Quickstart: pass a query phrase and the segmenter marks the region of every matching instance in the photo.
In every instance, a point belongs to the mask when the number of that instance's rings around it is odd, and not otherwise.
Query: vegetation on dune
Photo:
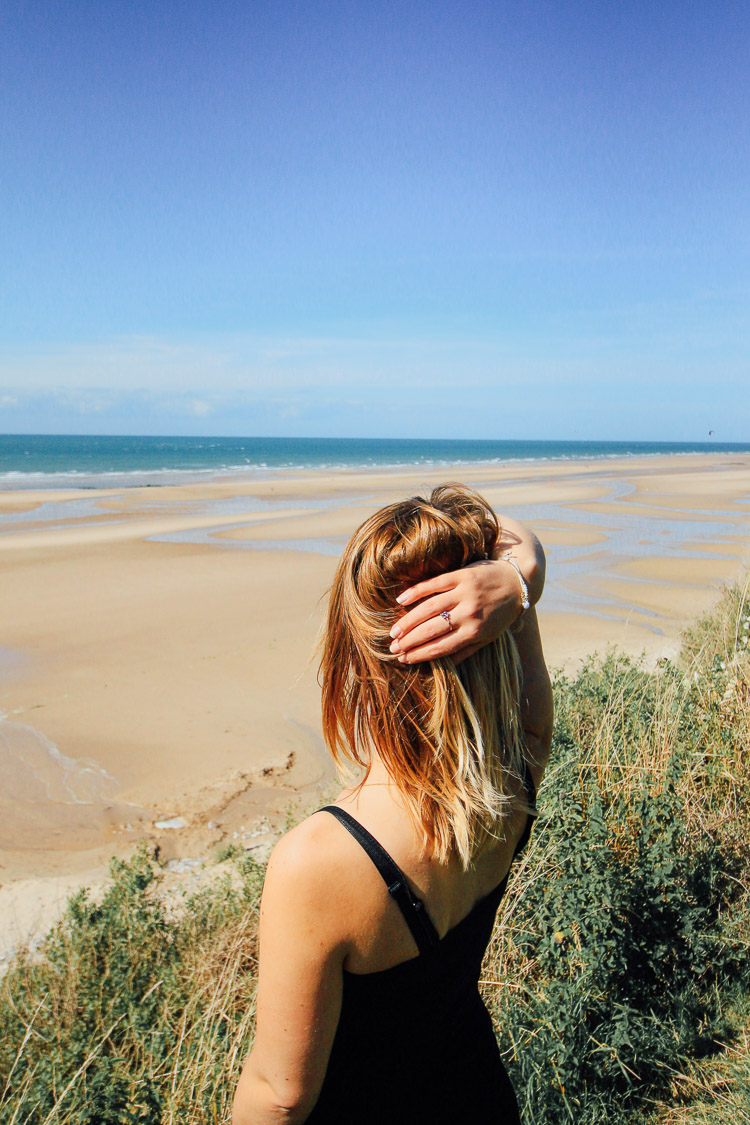
[[[750,961],[749,828],[750,612],[746,590],[730,589],[714,612],[686,632],[680,659],[650,670],[616,652],[590,659],[575,677],[557,677],[553,764],[539,796],[540,817],[531,844],[515,868],[485,967],[483,989],[528,1123],[707,1125],[750,1122]],[[171,913],[160,897],[158,871],[143,850],[127,863],[113,863],[111,886],[99,904],[78,893],[39,956],[21,957],[5,976],[0,993],[0,1123],[45,1125],[227,1122],[233,1086],[252,1034],[258,906],[264,870],[247,858],[237,860],[237,879],[224,878]]]
[[[83,890],[70,900],[64,918],[47,939],[42,959],[21,957],[5,977],[0,1005],[0,1121],[105,1125],[136,1122],[217,1122],[229,1120],[232,1075],[237,1076],[251,1034],[257,947],[257,916],[264,869],[245,858],[238,861],[239,880],[224,878],[187,901],[176,915],[158,896],[159,875],[144,848],[127,863],[111,862],[112,884],[98,905]]]
[[[507,1062],[529,1121],[591,1123],[644,1121],[649,1111],[659,1120],[658,1102],[673,1106],[697,1093],[693,1064],[730,1045],[740,1075],[748,1060],[739,1029],[748,1016],[750,984],[748,885],[750,662],[746,641],[750,621],[743,592],[734,588],[710,618],[697,624],[686,635],[679,664],[663,661],[653,672],[615,652],[588,661],[576,678],[557,677],[553,766],[540,799],[541,814],[532,846],[514,874],[494,938],[485,989],[496,1019],[501,1043],[513,1045]],[[732,1094],[723,1080],[717,1093],[715,1122],[750,1120],[750,1104],[739,1080]],[[727,1096],[736,1098],[735,1115],[726,1116]]]

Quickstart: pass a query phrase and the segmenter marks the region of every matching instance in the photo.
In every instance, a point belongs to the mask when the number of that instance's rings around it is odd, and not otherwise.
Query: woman
[[[435,1122],[499,1125],[518,1121],[517,1107],[476,982],[512,860],[528,838],[536,793],[549,752],[553,708],[533,602],[541,593],[545,560],[536,539],[518,523],[497,517],[479,495],[461,486],[441,486],[426,500],[415,498],[379,510],[354,534],[338,566],[330,597],[321,663],[324,735],[336,763],[356,765],[364,777],[278,842],[268,867],[261,910],[256,1040],[238,1084],[233,1125]]]

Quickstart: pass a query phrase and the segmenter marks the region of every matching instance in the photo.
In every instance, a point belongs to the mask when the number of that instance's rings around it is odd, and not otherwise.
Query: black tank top
[[[519,1116],[514,1092],[501,1060],[490,1017],[479,995],[478,984],[483,958],[493,930],[496,912],[507,885],[509,874],[440,940],[423,903],[413,894],[401,870],[374,837],[346,811],[330,804],[323,809],[336,817],[368,853],[400,909],[418,947],[419,955],[385,970],[368,974],[344,973],[342,1009],[320,1097],[307,1121],[308,1125],[498,1125],[519,1125]],[[525,766],[524,785],[529,806],[535,809],[536,791],[529,769]],[[529,840],[534,812],[529,816],[514,854],[514,859]]]

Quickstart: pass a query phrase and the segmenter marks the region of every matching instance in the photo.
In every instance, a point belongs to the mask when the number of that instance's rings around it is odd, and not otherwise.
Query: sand
[[[290,801],[310,808],[335,784],[320,736],[319,695],[312,656],[326,591],[342,544],[358,524],[378,506],[442,480],[460,479],[479,487],[499,511],[526,520],[549,550],[548,586],[539,611],[549,663],[571,669],[589,652],[615,644],[653,659],[674,652],[682,623],[713,604],[721,584],[739,576],[750,558],[750,455],[699,455],[427,469],[288,473],[168,487],[121,490],[0,493],[0,640],[0,849],[0,952],[28,926],[46,924],[77,879],[99,880],[107,856],[129,852],[143,838],[167,860],[210,855],[231,841],[262,850],[285,820]]]

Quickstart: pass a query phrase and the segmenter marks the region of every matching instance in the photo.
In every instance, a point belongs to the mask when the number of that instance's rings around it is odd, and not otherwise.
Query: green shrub
[[[84,890],[70,900],[65,915],[46,941],[42,959],[21,958],[4,979],[0,1019],[0,1120],[108,1125],[173,1120],[225,1120],[230,1093],[227,1081],[227,1058],[234,1054],[236,1063],[244,1054],[252,1005],[257,910],[263,870],[244,858],[239,865],[239,888],[226,879],[185,902],[184,909],[171,919],[157,894],[159,878],[145,850],[139,850],[130,862],[112,861],[111,884],[100,903],[94,903]]]
[[[587,1125],[641,1121],[652,1102],[675,1093],[675,1076],[733,1036],[732,1007],[742,1003],[750,988],[746,875],[748,858],[747,661],[737,647],[722,658],[714,649],[697,669],[694,652],[688,670],[664,662],[655,672],[616,653],[588,661],[576,678],[557,677],[553,766],[540,794],[540,814],[531,849],[513,875],[487,965],[486,995],[495,1015],[501,1044],[511,1047],[507,1061],[527,1121]]]

